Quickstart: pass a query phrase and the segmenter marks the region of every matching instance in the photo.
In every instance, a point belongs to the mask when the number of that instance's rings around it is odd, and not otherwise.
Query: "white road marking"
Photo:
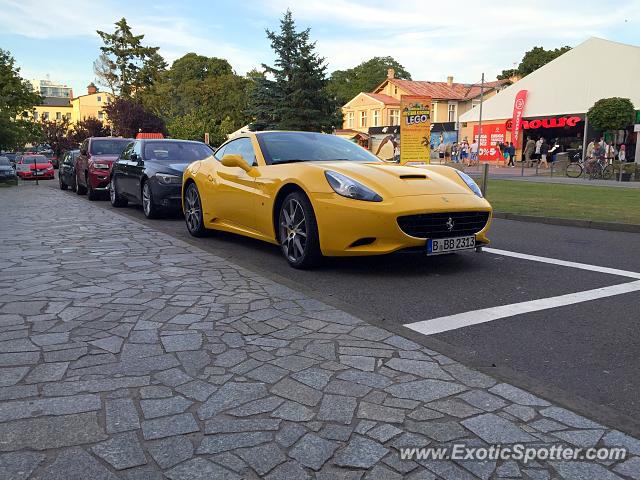
[[[568,261],[546,257],[531,255],[522,253],[503,250],[486,247],[482,251],[489,253],[534,261],[551,264],[575,268],[614,275],[622,276],[636,279],[640,279],[640,273],[593,265]]]
[[[425,335],[429,335],[487,322],[502,318],[589,301],[637,291],[640,291],[640,280],[626,283],[569,294],[489,308],[478,310],[407,324],[403,326]]]
[[[552,297],[466,312],[448,316],[406,324],[405,327],[426,335],[434,334],[487,322],[502,318],[538,311],[570,305],[632,292],[640,291],[640,280],[626,283]],[[527,260],[625,277],[640,279],[640,273],[600,266],[563,260],[486,247],[483,252]]]

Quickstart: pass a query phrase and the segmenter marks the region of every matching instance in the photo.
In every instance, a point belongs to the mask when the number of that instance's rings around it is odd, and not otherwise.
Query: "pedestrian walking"
[[[460,155],[460,148],[458,143],[454,142],[451,149],[451,157],[453,162],[455,163],[459,163]]]
[[[471,144],[470,149],[470,160],[469,165],[477,164],[478,160],[478,141],[476,140]]]
[[[509,163],[508,165],[512,168],[516,167],[515,166],[515,161],[516,151],[515,147],[512,142],[509,142],[509,146],[507,148],[509,156]]]
[[[524,153],[527,168],[532,166],[532,156],[535,154],[536,144],[531,137],[527,137],[527,142],[525,146]]]
[[[621,144],[619,149],[618,156],[619,161],[622,163],[626,162],[626,148],[625,144]]]
[[[469,166],[469,152],[470,148],[467,139],[465,138],[462,143],[462,144],[460,148],[460,154],[461,162],[465,165]]]

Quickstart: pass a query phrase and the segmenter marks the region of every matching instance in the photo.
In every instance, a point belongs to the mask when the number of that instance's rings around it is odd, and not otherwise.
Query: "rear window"
[[[91,141],[90,152],[93,155],[119,155],[124,149],[131,141],[130,139],[106,139],[104,140],[95,140]]]
[[[29,156],[23,157],[22,162],[20,163],[25,164],[48,163],[49,161],[45,156],[41,155],[36,155],[38,156]]]
[[[189,163],[206,158],[212,155],[212,150],[204,144],[192,142],[179,142],[163,141],[161,142],[145,142],[144,147],[144,159],[167,162],[172,162]]]

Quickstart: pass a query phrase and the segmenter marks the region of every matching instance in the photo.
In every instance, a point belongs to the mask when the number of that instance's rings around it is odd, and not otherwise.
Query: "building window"
[[[60,112],[56,112],[56,120],[61,120],[62,118],[62,113]]]
[[[38,121],[39,117],[39,112],[35,111],[33,115],[34,120],[37,121]]]
[[[46,121],[49,120],[49,112],[43,112],[42,115],[42,119]]]
[[[455,122],[456,120],[456,104],[449,104],[448,107],[448,121],[451,122]]]
[[[480,105],[480,100],[472,100],[472,108],[474,108]]]
[[[396,94],[397,96],[398,91],[398,87],[394,85],[394,94]]]
[[[348,112],[347,119],[347,124],[348,128],[353,128],[354,126],[354,112]]]
[[[393,126],[399,125],[399,110],[395,109],[389,111],[389,123],[392,127]]]
[[[101,96],[98,96],[97,98],[97,102],[100,103],[101,103]]]
[[[360,126],[363,127],[367,127],[367,112],[365,111],[361,111],[360,114]]]
[[[103,118],[103,113],[104,112],[100,111],[98,113],[98,120],[102,120]]]
[[[71,113],[67,113],[66,116],[67,119],[70,120],[71,120]]]
[[[373,120],[372,126],[376,127],[379,126],[379,110],[374,110],[373,113]]]

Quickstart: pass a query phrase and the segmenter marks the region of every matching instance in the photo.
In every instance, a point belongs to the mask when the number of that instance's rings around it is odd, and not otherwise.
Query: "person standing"
[[[507,148],[506,146],[506,150],[508,150],[509,159],[509,163],[507,164],[512,168],[516,167],[515,166],[515,159],[516,151],[515,147],[512,142],[509,142],[509,144]]]
[[[542,142],[540,146],[540,167],[545,169],[548,168],[547,155],[549,151],[549,144],[543,139],[545,138],[541,138]]]
[[[468,166],[469,164],[468,159],[469,161],[469,145],[467,139],[465,138],[462,143],[462,144],[460,148],[460,153],[461,161],[464,165]]]
[[[626,148],[625,144],[621,144],[619,150],[618,154],[618,158],[621,163],[625,163],[626,161]]]
[[[476,140],[471,144],[470,149],[470,161],[469,165],[475,164],[478,160],[478,141]]]
[[[531,137],[527,137],[527,142],[524,149],[524,153],[526,164],[527,167],[531,167],[532,163],[532,156],[534,155],[536,147],[536,144]]]
[[[585,160],[591,158],[592,156],[593,150],[596,144],[595,138],[587,145]]]
[[[614,160],[616,155],[616,151],[615,147],[612,141],[609,145],[605,143],[605,157],[606,161],[608,164],[612,164]]]
[[[541,147],[545,140],[544,137],[541,136],[536,142],[535,147],[535,157],[533,157],[537,160],[540,160],[541,156]]]

